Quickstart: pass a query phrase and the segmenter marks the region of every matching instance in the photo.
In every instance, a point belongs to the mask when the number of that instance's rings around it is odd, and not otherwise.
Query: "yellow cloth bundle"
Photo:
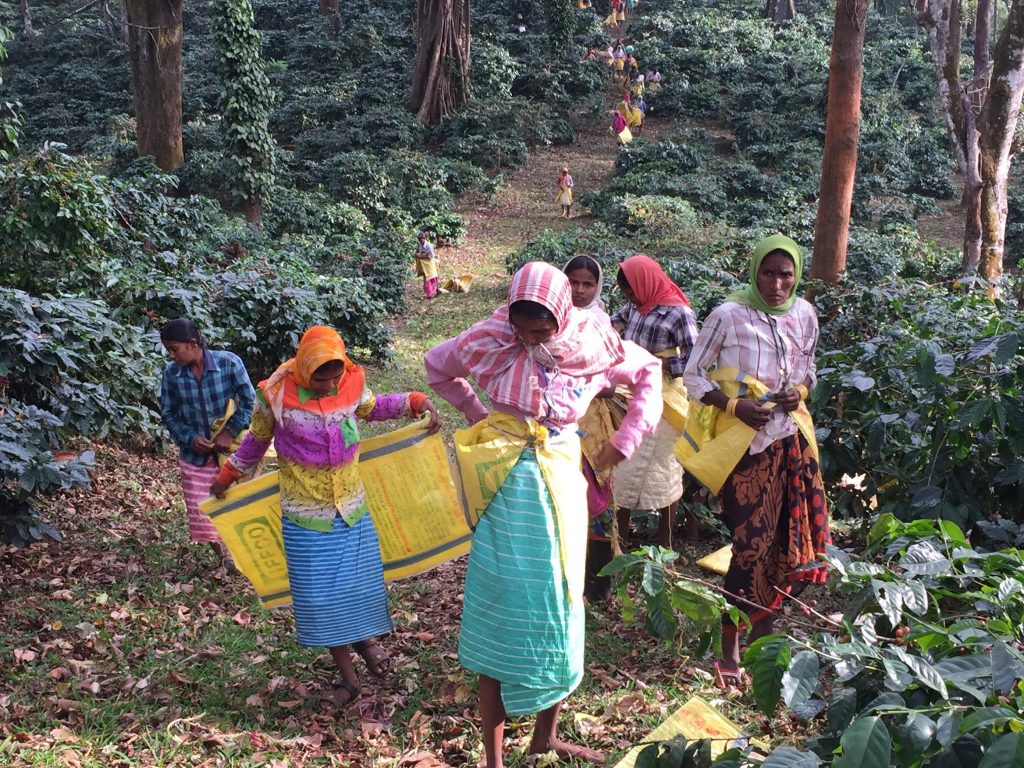
[[[532,447],[555,508],[563,573],[568,583],[568,595],[581,594],[582,584],[577,584],[584,572],[588,516],[586,505],[587,485],[581,470],[581,449],[579,437],[573,432],[562,432],[555,438],[551,437],[547,428],[532,421],[524,421],[506,414],[492,412],[487,418],[468,428],[458,430],[455,435],[456,465],[465,516],[475,525],[503,484],[525,448]]]
[[[683,468],[714,494],[718,494],[728,477],[750,447],[756,433],[755,429],[744,424],[738,417],[729,415],[723,411],[692,398],[682,438],[676,443],[674,451]],[[723,368],[710,373],[711,380],[718,382],[723,393],[730,398],[742,397],[759,400],[769,394],[769,389],[762,382],[733,368]],[[803,401],[797,409],[788,414],[796,423],[817,458],[818,450],[812,418]],[[769,409],[775,406],[773,402],[766,401],[761,404]]]

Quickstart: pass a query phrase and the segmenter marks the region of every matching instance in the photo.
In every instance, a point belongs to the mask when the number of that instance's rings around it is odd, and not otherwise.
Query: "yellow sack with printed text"
[[[682,438],[676,443],[674,451],[683,468],[716,496],[736,466],[750,447],[756,433],[755,429],[721,410],[691,397],[688,416]],[[775,404],[767,399],[772,394],[764,384],[750,375],[740,373],[736,368],[723,368],[710,373],[708,378],[719,383],[722,391],[729,398],[746,398],[760,400],[763,407],[774,408]],[[817,458],[818,452],[812,419],[805,403],[801,402],[799,408],[787,415],[793,418]]]
[[[484,420],[456,432],[455,439],[457,476],[464,511],[474,528],[526,448],[532,448],[554,505],[559,539],[560,558],[571,601],[582,595],[586,534],[589,518],[586,505],[587,483],[580,469],[582,457],[580,439],[576,433],[563,432],[554,438],[547,428],[532,421],[524,421],[503,413],[493,412]]]
[[[444,442],[439,434],[430,435],[424,427],[425,419],[381,436],[361,440],[359,466],[371,516],[379,538],[385,578],[391,580],[416,575],[467,552],[471,541],[471,527],[458,501]],[[240,571],[251,581],[262,603],[269,608],[291,603],[282,539],[278,476],[275,471],[229,489],[225,499],[208,498],[200,504],[200,509],[211,518]]]

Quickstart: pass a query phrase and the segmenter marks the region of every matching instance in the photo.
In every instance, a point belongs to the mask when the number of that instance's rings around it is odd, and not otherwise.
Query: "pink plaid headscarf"
[[[570,389],[621,362],[625,356],[621,340],[609,324],[599,324],[590,313],[573,307],[569,282],[565,275],[554,266],[541,262],[529,262],[513,276],[506,305],[495,310],[491,317],[473,325],[457,338],[457,347],[460,360],[493,402],[511,406],[530,417],[539,419],[545,412],[542,389],[538,386],[538,367],[509,320],[509,305],[524,300],[536,302],[551,311],[558,325],[556,333],[544,346],[557,363],[559,374],[579,381],[570,383]]]

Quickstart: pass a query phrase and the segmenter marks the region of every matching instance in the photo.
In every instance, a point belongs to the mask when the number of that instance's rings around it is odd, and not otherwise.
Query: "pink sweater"
[[[623,342],[626,354],[622,363],[590,379],[584,387],[570,390],[558,375],[548,382],[547,397],[552,415],[544,424],[559,429],[575,423],[586,411],[594,397],[606,389],[621,385],[631,390],[634,396],[628,401],[627,413],[621,425],[611,439],[612,444],[627,458],[631,457],[645,435],[653,432],[662,415],[662,371],[659,359],[631,342]],[[488,412],[467,379],[470,374],[460,361],[456,352],[456,339],[449,339],[425,353],[425,364],[431,388],[465,415],[470,425],[484,419]],[[512,408],[498,404],[494,409],[522,419],[524,414]],[[545,375],[541,370],[537,380],[544,381]]]

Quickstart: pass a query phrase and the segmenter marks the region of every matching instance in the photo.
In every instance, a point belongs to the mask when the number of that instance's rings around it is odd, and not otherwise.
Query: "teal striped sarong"
[[[500,681],[502,702],[508,715],[523,715],[545,710],[567,697],[579,684],[583,675],[585,614],[580,596],[570,603],[559,555],[559,544],[554,505],[532,450],[525,450],[481,518],[475,530],[466,578],[459,646],[460,661],[466,668]],[[572,546],[585,547],[585,534]]]

